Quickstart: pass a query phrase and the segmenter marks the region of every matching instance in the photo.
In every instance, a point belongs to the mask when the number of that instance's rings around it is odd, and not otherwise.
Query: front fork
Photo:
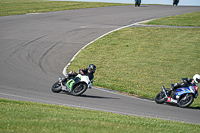
[[[177,100],[174,99],[169,96],[170,97],[167,96],[165,87],[163,85],[161,88],[165,95],[165,102],[173,103],[177,103]]]
[[[63,78],[60,76],[58,79],[59,82],[61,86],[62,90],[62,91],[66,91],[67,90],[65,84],[64,86],[62,82]]]
[[[58,79],[59,83],[63,84],[62,83],[62,79],[61,75]]]
[[[161,88],[165,95],[165,99],[166,98],[168,97],[166,93],[165,87],[163,85]]]

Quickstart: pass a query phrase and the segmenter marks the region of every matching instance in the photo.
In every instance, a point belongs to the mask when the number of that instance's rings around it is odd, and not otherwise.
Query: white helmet
[[[193,78],[195,82],[195,83],[199,83],[200,81],[200,75],[199,74],[195,74],[193,77]]]

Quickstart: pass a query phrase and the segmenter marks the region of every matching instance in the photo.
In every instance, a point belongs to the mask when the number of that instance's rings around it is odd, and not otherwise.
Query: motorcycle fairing
[[[190,86],[188,87],[184,87],[176,89],[175,93],[177,97],[178,95],[179,97],[184,94],[189,93],[195,94],[195,90],[194,86]]]
[[[71,92],[75,84],[76,85],[77,83],[84,82],[87,84],[90,84],[90,80],[89,80],[87,76],[76,75],[78,76],[73,79],[70,79],[66,84],[66,86]],[[92,85],[90,85],[90,86],[91,86]]]
[[[75,82],[73,79],[71,79],[66,83],[66,87],[70,90],[72,90],[72,88]]]
[[[74,78],[76,79],[71,79],[66,83],[66,87],[71,91],[72,91],[74,85],[80,81],[82,79],[79,77]]]

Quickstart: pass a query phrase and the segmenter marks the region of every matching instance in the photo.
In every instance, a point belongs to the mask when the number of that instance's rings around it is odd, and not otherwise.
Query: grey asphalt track
[[[144,117],[153,117],[170,120],[181,121],[200,124],[200,109],[190,108],[185,109],[169,105],[157,105],[154,101],[126,96],[103,89],[95,88],[87,90],[82,96],[78,97],[73,96],[62,93],[52,93],[50,89],[53,83],[57,81],[58,76],[62,75],[62,71],[77,51],[93,40],[106,33],[115,29],[141,21],[179,14],[200,11],[200,7],[181,7],[150,5],[142,5],[140,8],[132,6],[126,6],[108,7],[61,11],[45,13],[21,15],[0,17],[0,97],[18,100],[30,101],[44,103],[62,104],[63,105],[105,111],[123,114],[143,116]]]

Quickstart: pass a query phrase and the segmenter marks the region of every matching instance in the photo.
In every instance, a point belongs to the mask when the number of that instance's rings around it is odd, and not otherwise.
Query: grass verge
[[[0,113],[1,119],[0,128],[0,132],[5,133],[13,132],[18,133],[26,132],[31,133],[42,132],[46,132],[50,133],[59,132],[59,133],[66,132],[83,133],[81,132],[87,133],[91,132],[100,133],[104,132],[107,133],[117,132],[122,133],[122,132],[147,133],[151,132],[174,133],[180,132],[184,133],[196,132],[200,132],[200,125],[196,124],[192,124],[180,122],[171,121],[163,120],[155,118],[143,118],[135,116],[130,116],[111,113],[99,111],[88,110],[82,109],[78,109],[70,107],[44,104],[28,102],[18,101],[4,99],[0,99]]]
[[[182,77],[188,77],[192,78],[195,73],[199,73],[200,59],[200,49],[199,45],[200,39],[200,32],[199,28],[158,28],[134,27],[130,27],[112,33],[96,41],[88,46],[81,52],[78,55],[69,67],[67,71],[76,70],[88,66],[88,64],[93,63],[97,65],[97,70],[95,74],[95,78],[94,85],[107,88],[140,96],[147,98],[155,98],[156,94],[162,89],[159,88],[163,85],[169,88],[171,83],[180,82]],[[200,100],[198,97],[191,106],[200,108]],[[189,14],[194,17],[196,17],[196,15]]]
[[[194,13],[190,13],[179,15],[167,17],[162,18],[150,21],[145,24],[156,25],[162,25],[177,26],[200,26],[200,12],[196,12]]]
[[[31,13],[46,12],[56,11],[65,10],[70,10],[79,9],[90,8],[103,7],[114,6],[125,5],[129,5],[127,4],[110,3],[96,2],[81,2],[63,1],[54,1],[36,0],[0,0],[0,16],[4,16],[15,15]]]

